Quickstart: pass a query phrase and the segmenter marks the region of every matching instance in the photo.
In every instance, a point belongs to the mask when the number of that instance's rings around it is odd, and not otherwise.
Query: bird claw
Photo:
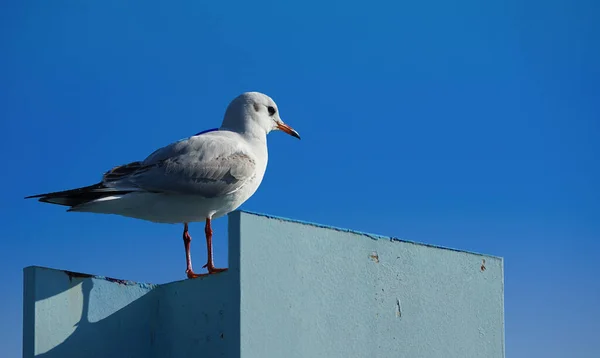
[[[190,279],[198,278],[201,277],[210,275],[208,274],[197,274],[193,272],[194,271],[188,269],[187,271],[186,269],[186,274],[189,280]]]
[[[188,279],[192,279],[202,277],[208,276],[212,274],[220,273],[228,270],[226,269],[228,268],[216,268],[212,265],[207,264],[203,266],[203,268],[207,268],[208,272],[208,273],[201,274],[197,274],[190,269],[186,269],[186,274]]]
[[[227,268],[215,268],[213,267],[210,271],[209,269],[209,274],[214,274],[224,272],[228,270]]]
[[[212,263],[208,263],[204,265],[203,268],[205,268],[208,270],[208,274],[213,274],[222,272],[227,271],[227,268],[215,268],[213,264]]]

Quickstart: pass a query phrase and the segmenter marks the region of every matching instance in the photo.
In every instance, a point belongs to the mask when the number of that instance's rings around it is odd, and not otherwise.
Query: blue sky
[[[111,0],[87,2],[2,2],[0,16],[0,145],[3,155],[0,262],[5,284],[0,307],[0,346],[5,357],[21,356],[22,268],[31,264],[157,283],[183,279],[185,265],[180,225],[161,225],[113,216],[66,213],[63,208],[24,200],[23,196],[96,183],[105,169],[145,157],[157,147],[219,125],[227,103],[242,91],[257,90],[268,94],[277,101],[283,119],[302,134],[302,142],[277,132],[269,136],[270,162],[261,189],[241,208],[281,216],[501,256],[505,258],[506,357],[591,357],[600,350],[600,278],[600,187],[600,45],[600,6],[592,1],[431,1],[409,2],[357,1],[247,2],[230,3],[186,1],[173,3]],[[226,218],[214,221],[216,265],[226,265]],[[192,252],[198,269],[205,258],[202,224],[191,224]]]

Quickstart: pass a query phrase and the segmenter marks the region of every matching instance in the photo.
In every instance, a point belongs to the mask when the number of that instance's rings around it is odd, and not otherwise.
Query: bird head
[[[263,132],[267,134],[274,130],[280,130],[294,137],[300,139],[298,132],[288,125],[282,120],[276,103],[268,96],[259,92],[246,92],[235,98],[229,105],[226,111],[222,127],[242,133],[259,134]]]

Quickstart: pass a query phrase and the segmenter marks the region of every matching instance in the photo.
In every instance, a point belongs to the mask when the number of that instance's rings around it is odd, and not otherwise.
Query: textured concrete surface
[[[234,342],[237,331],[231,332],[226,330],[236,326],[226,322],[238,310],[229,306],[228,293],[231,274],[225,272],[221,275],[194,280],[180,281],[162,285],[143,284],[40,267],[27,267],[25,271],[24,326],[24,357],[184,357],[203,352],[208,357],[231,357],[229,343]],[[206,295],[209,291],[213,296]]]
[[[458,357],[504,357],[503,261],[499,258],[424,245],[349,231],[243,212],[236,212],[229,215],[229,271],[203,279],[178,281],[163,285],[141,284],[38,267],[26,267],[24,281],[24,357],[242,357],[246,358],[271,357]]]
[[[239,259],[241,290],[241,351],[244,358],[273,357],[398,357],[481,358],[504,357],[503,280],[503,261],[498,258],[417,244],[403,241],[255,215],[236,214],[231,218],[233,227],[239,219],[239,233],[230,237],[232,247],[240,247]]]
[[[27,267],[25,271],[23,357],[147,357],[152,348],[152,336],[157,324],[155,317],[148,313],[156,309],[157,302],[155,298],[153,285],[139,284],[37,267]]]

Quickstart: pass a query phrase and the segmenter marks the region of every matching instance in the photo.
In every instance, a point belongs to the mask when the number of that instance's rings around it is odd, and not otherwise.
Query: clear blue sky
[[[2,152],[0,263],[3,281],[0,311],[0,356],[20,357],[22,316],[22,269],[31,264],[157,283],[184,279],[185,264],[180,225],[161,225],[113,216],[67,213],[60,207],[23,200],[27,195],[96,183],[103,172],[112,166],[143,158],[157,147],[220,124],[226,104],[243,90],[264,91],[277,101],[283,119],[302,133],[302,142],[278,132],[269,136],[270,162],[261,189],[241,208],[505,257],[506,353],[511,358],[550,357],[593,357],[600,349],[600,260],[600,24],[600,6],[595,0],[422,1],[416,2],[350,1],[254,2],[174,2],[114,1],[4,1],[0,7],[0,148]],[[226,265],[226,217],[214,222],[216,265]],[[202,224],[191,225],[193,258],[198,269],[205,260]]]

